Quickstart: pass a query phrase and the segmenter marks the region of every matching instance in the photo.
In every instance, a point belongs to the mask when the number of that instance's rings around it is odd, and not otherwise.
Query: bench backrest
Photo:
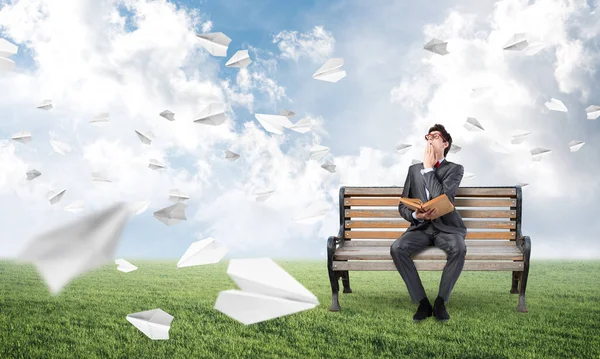
[[[341,187],[339,192],[340,208],[340,234],[346,240],[358,240],[373,245],[389,245],[394,240],[398,238],[411,224],[400,216],[398,209],[399,199],[403,191],[403,187]],[[455,207],[461,216],[467,228],[466,241],[474,241],[491,240],[489,244],[497,244],[515,245],[515,241],[521,232],[522,189],[519,185],[509,187],[459,187],[454,202]]]

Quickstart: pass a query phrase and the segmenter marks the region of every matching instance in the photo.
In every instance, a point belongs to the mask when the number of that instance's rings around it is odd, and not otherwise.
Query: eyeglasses
[[[446,141],[442,135],[438,133],[435,133],[431,134],[425,135],[425,140],[436,139],[440,138],[441,137],[444,142]]]

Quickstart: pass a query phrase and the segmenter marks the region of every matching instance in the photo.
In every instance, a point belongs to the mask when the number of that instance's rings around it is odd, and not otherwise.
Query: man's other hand
[[[431,217],[435,216],[435,215],[437,212],[437,208],[433,208],[425,212],[423,209],[417,209],[415,216],[420,220],[431,220]]]

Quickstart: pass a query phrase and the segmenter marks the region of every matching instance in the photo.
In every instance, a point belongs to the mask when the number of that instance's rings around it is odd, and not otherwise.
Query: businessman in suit
[[[451,292],[463,269],[467,250],[465,240],[467,230],[462,219],[456,210],[432,220],[436,210],[425,211],[421,210],[413,211],[400,203],[399,208],[400,215],[411,224],[407,229],[392,245],[390,251],[395,265],[406,285],[412,301],[419,306],[412,320],[417,322],[434,315],[437,320],[447,321],[450,317],[445,307]],[[464,166],[449,161],[445,158],[452,144],[452,138],[442,124],[435,124],[425,136],[427,142],[423,163],[410,165],[403,189],[402,198],[419,198],[423,203],[444,194],[453,202],[464,173]],[[433,244],[447,253],[447,261],[442,274],[438,295],[432,307],[427,297],[412,257]]]

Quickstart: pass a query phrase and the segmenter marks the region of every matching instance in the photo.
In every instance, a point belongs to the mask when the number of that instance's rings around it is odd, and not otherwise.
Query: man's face
[[[443,138],[442,134],[438,131],[431,131],[427,136],[427,145],[432,145],[434,149],[434,152],[443,155],[444,149],[448,146],[448,142]]]

